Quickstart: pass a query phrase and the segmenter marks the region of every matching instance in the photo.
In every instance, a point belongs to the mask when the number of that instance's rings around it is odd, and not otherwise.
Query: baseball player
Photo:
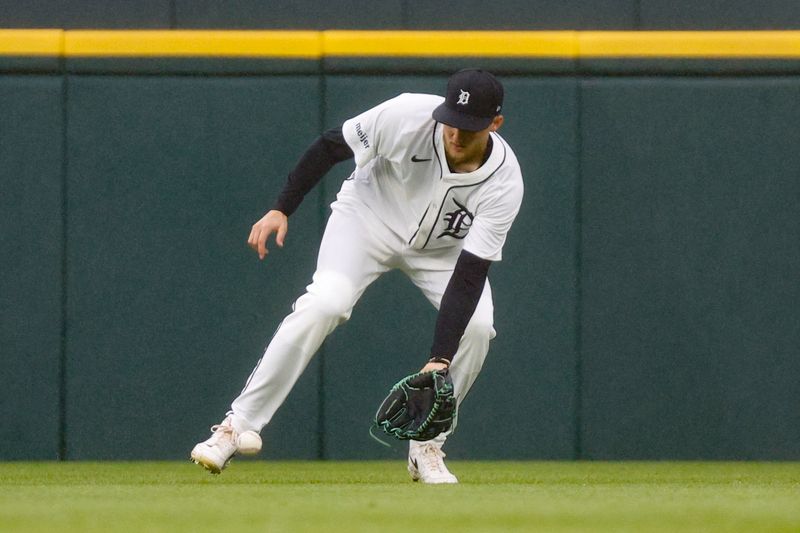
[[[493,336],[493,302],[487,274],[491,264],[501,259],[502,249],[523,197],[523,182],[518,162],[511,148],[497,132],[502,124],[503,87],[491,73],[473,68],[454,73],[448,80],[446,97],[408,93],[392,98],[322,134],[301,157],[274,206],[252,228],[247,242],[263,260],[268,252],[266,242],[274,233],[277,246],[283,246],[290,217],[306,195],[335,163],[354,158],[356,168],[340,189],[322,239],[313,281],[281,324],[223,422],[212,427],[212,437],[194,447],[190,458],[213,473],[219,473],[236,453],[257,453],[261,448],[260,431],[270,420],[328,334],[347,319],[366,287],[390,269],[401,269],[438,310],[431,354],[422,371],[450,368],[457,404],[461,402],[478,376]],[[446,469],[442,448],[448,432],[426,442],[410,441],[408,469],[413,480],[428,483],[457,483],[457,478]]]

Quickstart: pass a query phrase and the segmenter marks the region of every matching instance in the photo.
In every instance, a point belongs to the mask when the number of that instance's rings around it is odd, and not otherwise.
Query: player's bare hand
[[[447,364],[439,362],[428,362],[419,372],[427,372],[441,370],[448,368]]]
[[[279,247],[283,247],[286,234],[288,230],[288,217],[280,211],[275,210],[271,210],[264,215],[260,220],[253,225],[248,240],[248,245],[257,252],[261,261],[269,253],[266,244],[269,237],[274,233],[276,233],[275,242]]]

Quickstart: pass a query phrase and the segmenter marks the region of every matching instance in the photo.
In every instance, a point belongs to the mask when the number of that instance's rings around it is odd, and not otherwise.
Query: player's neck
[[[470,154],[460,157],[452,155],[445,149],[445,154],[448,166],[451,173],[468,173],[473,172],[480,168],[489,158],[492,152],[493,142],[490,135],[482,150],[477,150],[474,154]]]

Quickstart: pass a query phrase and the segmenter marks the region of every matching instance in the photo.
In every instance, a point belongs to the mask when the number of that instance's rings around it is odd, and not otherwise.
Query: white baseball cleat
[[[245,455],[252,455],[258,453],[261,448],[261,439],[257,432],[251,431],[243,432],[240,436],[232,425],[231,416],[227,416],[222,423],[211,427],[212,435],[209,439],[196,445],[191,452],[191,460],[207,469],[213,474],[219,474],[237,453]]]
[[[444,463],[445,454],[440,447],[431,442],[418,443],[413,441],[409,445],[408,468],[409,473],[414,481],[420,481],[427,484],[448,484],[458,483],[457,478],[449,471]]]

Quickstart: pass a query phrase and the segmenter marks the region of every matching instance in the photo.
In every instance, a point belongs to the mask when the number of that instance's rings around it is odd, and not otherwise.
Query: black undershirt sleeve
[[[287,216],[292,215],[299,206],[305,196],[335,164],[354,157],[354,153],[345,141],[341,128],[336,128],[327,131],[314,141],[304,154],[302,155],[294,169],[289,173],[287,181],[277,200],[272,208],[282,212]]]
[[[431,352],[431,359],[442,360],[452,362],[462,336],[476,308],[483,291],[491,261],[479,257],[467,251],[462,250],[440,304]]]

